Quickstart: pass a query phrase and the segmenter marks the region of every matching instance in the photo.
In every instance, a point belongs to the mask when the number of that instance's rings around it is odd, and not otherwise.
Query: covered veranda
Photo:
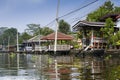
[[[82,34],[82,38],[83,36],[82,41],[82,45],[84,49],[85,47],[85,51],[86,50],[90,48],[91,49],[102,49],[106,48],[107,41],[103,38],[103,35],[101,31],[100,30],[101,28],[105,26],[105,22],[92,22],[84,21],[80,21],[76,23],[73,27],[74,30],[76,31],[80,31]],[[115,29],[113,30],[118,31],[118,28],[116,27],[113,28]]]
[[[73,39],[73,37],[69,35],[63,34],[65,33],[57,32],[57,43],[56,50],[59,51],[67,51],[71,49],[71,44],[70,43]],[[54,51],[54,45],[55,37],[55,33],[55,32],[48,35],[41,38],[41,40],[47,40],[47,45],[45,46],[47,46],[49,51]]]

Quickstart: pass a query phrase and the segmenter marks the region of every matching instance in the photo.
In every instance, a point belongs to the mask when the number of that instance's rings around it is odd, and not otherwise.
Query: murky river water
[[[108,55],[100,57],[90,56],[85,56],[85,58],[84,58],[80,56],[68,55],[56,56],[56,59],[54,56],[50,55],[31,54],[18,54],[20,55],[13,53],[0,53],[0,80],[56,80],[56,73],[55,69],[57,69],[57,80],[120,80],[120,55],[116,54],[117,55]],[[55,68],[55,58],[57,61],[57,68]]]

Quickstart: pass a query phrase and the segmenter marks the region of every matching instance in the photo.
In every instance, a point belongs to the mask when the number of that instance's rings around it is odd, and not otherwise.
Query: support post
[[[19,52],[19,47],[18,36],[18,29],[17,31],[17,52]]]
[[[9,45],[10,41],[10,35],[8,38],[8,51],[9,53],[9,49],[10,43]]]
[[[91,33],[92,31],[91,38],[91,46],[92,48],[91,48],[93,51],[93,46],[94,38],[94,32],[92,28]]]
[[[39,41],[39,51],[41,52],[42,51],[41,48],[41,42],[40,31],[40,26],[39,29],[39,39],[38,37]]]
[[[17,31],[17,52],[19,52],[19,48],[18,37],[18,29]],[[19,53],[17,53],[17,67],[19,70]]]
[[[83,28],[83,35],[82,46],[83,50],[85,46],[86,45],[85,40],[86,40],[85,35],[85,30]]]
[[[92,70],[93,77],[92,75],[93,79],[94,80],[95,80],[95,77],[94,72],[95,74],[94,67],[94,61],[91,62],[92,66],[91,64]]]
[[[56,19],[56,25],[55,38],[54,50],[55,60],[55,70],[56,76],[56,80],[58,80],[58,72],[57,69],[58,71],[57,66],[56,53],[57,49],[56,51],[57,47],[57,38],[58,26],[59,26],[58,22],[58,18],[59,8],[60,0],[58,0],[57,8]]]

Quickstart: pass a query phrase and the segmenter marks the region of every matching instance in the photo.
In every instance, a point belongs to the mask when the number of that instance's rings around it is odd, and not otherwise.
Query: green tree
[[[48,27],[45,27],[41,28],[40,34],[44,35],[44,36],[54,32],[54,30]]]
[[[2,43],[6,45],[8,44],[8,40],[9,42],[10,45],[15,45],[16,43],[16,38],[17,34],[16,36],[17,32],[17,29],[15,28],[7,28],[9,29],[5,30],[1,36],[2,40]]]
[[[21,43],[31,38],[32,36],[25,32],[23,33],[19,36],[19,43]]]
[[[24,31],[27,32],[29,34],[34,35],[32,36],[40,35],[38,34],[43,35],[47,35],[55,31],[51,29],[52,28],[46,27],[41,28],[40,25],[41,24],[28,24],[27,26],[29,27]]]
[[[105,27],[101,28],[102,34],[103,32],[103,37],[108,41],[108,45],[111,44],[115,43],[114,42],[112,39],[112,37],[114,34],[114,23],[111,18],[107,18],[109,19],[106,19]]]
[[[64,20],[60,20],[59,23],[58,31],[63,32],[61,33],[69,34],[70,32],[70,25],[66,22]]]
[[[111,11],[115,8],[113,8],[114,5],[110,0],[106,2],[105,2],[103,6],[106,10]]]
[[[100,21],[100,18],[105,15],[110,13],[114,13],[119,11],[120,13],[119,9],[120,11],[119,7],[115,7],[117,6],[114,7],[114,4],[110,1],[107,1],[103,4],[105,5],[103,5],[95,11],[89,14],[88,13],[87,20],[90,21]]]
[[[120,46],[120,31],[119,31],[113,36],[114,38],[113,39],[115,43],[113,44],[116,45]]]
[[[3,44],[4,40],[3,42],[3,35],[4,31],[8,29],[7,27],[0,27],[0,45]]]
[[[40,24],[28,24],[27,27],[28,27],[25,32],[26,32],[32,35],[36,35],[36,32],[38,32],[40,27]]]
[[[48,27],[42,27],[44,28],[39,27],[39,29],[34,33],[34,37],[35,35],[39,35],[39,34],[44,36],[49,34],[53,32],[54,32],[54,30]]]
[[[120,66],[115,66],[113,67],[108,68],[104,71],[103,72],[103,78],[106,80],[119,80],[120,78]]]
[[[115,6],[114,11],[116,13],[120,13],[120,7]]]
[[[0,34],[1,36],[4,32],[4,31],[8,29],[7,27],[0,27]]]

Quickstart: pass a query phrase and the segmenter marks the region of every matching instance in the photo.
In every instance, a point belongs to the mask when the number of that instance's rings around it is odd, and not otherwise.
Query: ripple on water
[[[25,76],[6,76],[4,77],[0,77],[0,80],[39,80],[39,78],[37,77]]]

